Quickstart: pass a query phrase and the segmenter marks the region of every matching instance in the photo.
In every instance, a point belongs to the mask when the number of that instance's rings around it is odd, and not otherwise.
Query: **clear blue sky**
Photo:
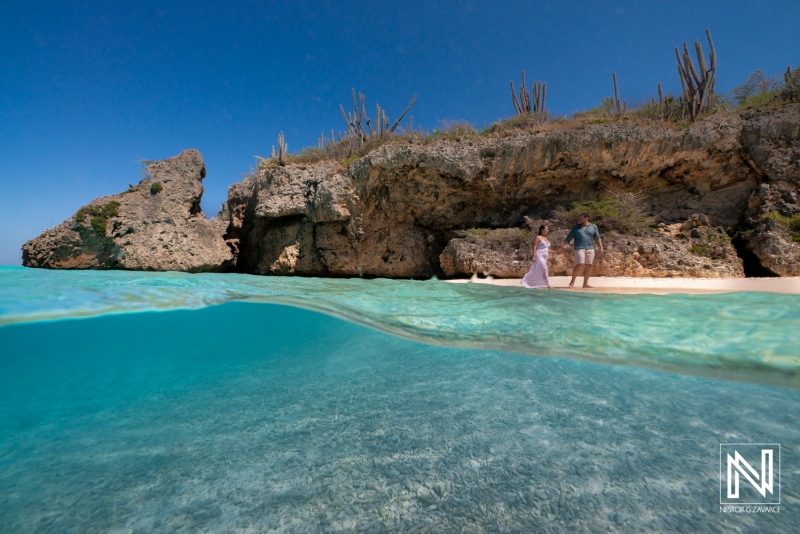
[[[621,97],[633,105],[655,95],[658,81],[669,91],[679,91],[673,48],[699,38],[705,47],[704,29],[710,27],[719,59],[717,92],[729,91],[757,68],[774,75],[800,62],[800,1],[781,0],[573,2],[561,1],[295,1],[108,1],[4,2],[0,24],[0,265],[20,265],[22,243],[71,216],[80,206],[99,196],[120,192],[140,179],[140,159],[163,159],[190,147],[202,151],[208,171],[202,209],[213,216],[226,197],[227,187],[248,171],[255,155],[267,156],[283,129],[291,152],[316,143],[319,132],[344,129],[338,106],[349,102],[351,87],[365,93],[371,110],[378,101],[393,120],[417,92],[413,123],[434,130],[444,120],[466,120],[479,127],[513,114],[508,84],[524,67],[529,78],[548,82],[547,110],[561,115],[588,109],[613,92],[611,72],[618,73]]]

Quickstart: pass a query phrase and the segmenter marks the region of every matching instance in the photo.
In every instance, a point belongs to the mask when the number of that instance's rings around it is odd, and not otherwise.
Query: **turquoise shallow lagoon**
[[[595,295],[412,281],[264,278],[239,275],[197,275],[0,269],[0,531],[5,532],[287,532],[617,531],[800,532],[800,361],[800,300],[795,296],[756,294],[680,295]],[[770,514],[724,514],[719,511],[719,443],[781,443],[781,512]]]

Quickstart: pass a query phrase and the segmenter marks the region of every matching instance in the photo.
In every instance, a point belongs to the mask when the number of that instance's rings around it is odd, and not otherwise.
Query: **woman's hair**
[[[539,228],[537,236],[538,235],[542,235],[543,230],[548,226],[546,225],[541,225]]]

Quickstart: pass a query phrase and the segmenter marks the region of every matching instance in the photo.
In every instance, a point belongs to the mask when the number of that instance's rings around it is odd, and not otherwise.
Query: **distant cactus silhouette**
[[[531,98],[526,87],[525,72],[526,71],[522,70],[521,77],[521,86],[519,92],[519,99],[517,99],[516,93],[512,79],[510,83],[513,104],[517,115],[521,115],[533,113],[538,113],[544,111],[546,95],[546,83],[537,81],[534,81],[532,86],[533,96],[533,102],[531,102]]]
[[[286,157],[288,153],[288,146],[285,142],[284,134],[281,130],[278,137],[278,151],[277,154],[273,145],[272,149],[270,158],[277,159],[279,165],[284,166],[286,163]]]
[[[616,73],[612,72],[613,83],[614,87],[614,96],[611,102],[611,108],[614,113],[618,115],[623,115],[627,110],[627,102],[621,103],[619,99],[618,89]]]
[[[676,57],[678,62],[677,66],[683,90],[683,95],[688,108],[690,118],[693,122],[703,111],[707,106],[714,93],[716,70],[716,55],[715,50],[709,29],[705,30],[710,49],[709,56],[710,67],[706,62],[699,40],[695,40],[695,46],[698,63],[699,73],[693,65],[686,42],[683,43],[683,54],[682,57],[677,46],[675,48]]]
[[[340,103],[340,109],[348,129],[348,137],[357,144],[363,143],[371,136],[377,136],[381,137],[394,131],[411,108],[415,102],[417,96],[415,93],[410,103],[405,110],[393,124],[389,127],[389,120],[380,105],[376,103],[376,116],[373,124],[365,111],[364,95],[359,92],[357,100],[355,89],[352,89],[353,107],[353,113],[346,113],[343,106]]]

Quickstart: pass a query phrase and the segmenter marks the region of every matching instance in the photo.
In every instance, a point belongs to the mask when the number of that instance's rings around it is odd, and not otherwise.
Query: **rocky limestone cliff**
[[[749,199],[746,215],[747,225],[753,229],[744,234],[746,246],[753,252],[765,270],[779,276],[800,276],[800,228],[788,228],[784,221],[791,219],[800,220],[800,104],[793,104],[775,112],[764,114],[754,114],[748,117],[742,130],[741,141],[743,152],[748,161],[761,177],[760,184]]]
[[[596,256],[592,272],[598,276],[725,278],[744,276],[743,264],[726,233],[720,229],[709,226],[707,217],[695,214],[684,223],[661,224],[654,230],[635,236],[624,236],[612,231],[603,235],[605,254]],[[463,276],[475,273],[498,277],[522,277],[528,271],[533,257],[532,244],[535,233],[514,228],[483,231],[466,231],[450,241],[440,257],[440,263],[445,276]],[[534,221],[534,227],[545,224],[554,229],[550,234],[551,250],[548,265],[550,276],[571,275],[574,267],[574,256],[570,248],[564,255],[554,253],[563,243],[572,223],[561,220]]]
[[[203,193],[202,181],[207,172],[201,155],[197,150],[186,150],[177,156],[147,165],[147,176],[125,192],[96,199],[82,208],[71,218],[23,245],[23,266],[61,269],[119,269],[165,271],[169,270],[194,272],[227,270],[232,263],[233,253],[222,237],[228,222],[206,219],[200,208],[200,200]]]
[[[524,218],[550,221],[554,242],[573,222],[552,217],[579,200],[598,199],[611,193],[643,193],[647,199],[646,210],[658,227],[631,235],[605,234],[608,254],[596,264],[596,275],[740,277],[745,271],[784,276],[800,274],[800,105],[794,103],[776,111],[745,116],[713,116],[686,127],[653,125],[548,123],[535,132],[495,138],[483,137],[458,142],[441,140],[426,144],[386,144],[345,167],[335,161],[309,165],[267,166],[243,182],[232,185],[219,220],[206,221],[198,207],[206,168],[196,150],[147,166],[151,175],[124,193],[94,200],[67,221],[23,245],[23,261],[28,266],[58,268],[104,268],[199,271],[220,270],[279,275],[413,277],[470,275],[480,271],[499,276],[521,276],[530,260]],[[571,271],[570,255],[551,260],[553,275]]]
[[[777,187],[798,173],[797,157],[786,159],[786,152],[796,155],[798,143],[794,133],[800,122],[800,106],[789,106],[779,113],[748,118],[706,119],[685,128],[607,124],[567,128],[553,123],[534,133],[457,142],[439,141],[429,145],[390,144],[377,148],[345,169],[334,163],[264,168],[246,182],[230,186],[228,204],[231,218],[227,237],[238,246],[237,270],[262,274],[413,277],[468,274],[485,270],[503,276],[518,276],[527,258],[513,256],[505,265],[482,266],[487,260],[467,260],[463,230],[471,228],[521,228],[524,216],[542,220],[558,206],[566,207],[578,199],[596,199],[607,193],[642,192],[648,196],[648,211],[661,226],[643,236],[621,236],[610,241],[611,251],[596,273],[654,276],[743,276],[742,264],[729,240],[733,231],[747,223],[746,215],[767,178],[766,169],[784,168],[774,179]],[[782,125],[764,137],[762,123]],[[770,254],[777,259],[787,257],[773,246]],[[763,232],[772,240],[777,233],[768,229]]]

